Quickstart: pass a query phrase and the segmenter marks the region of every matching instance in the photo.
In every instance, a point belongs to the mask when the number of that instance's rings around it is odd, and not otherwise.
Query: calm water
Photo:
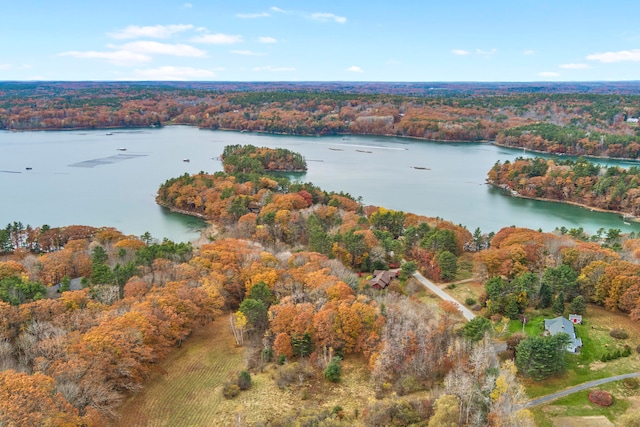
[[[364,203],[430,216],[438,216],[466,226],[472,231],[478,226],[486,232],[513,225],[550,231],[557,227],[582,227],[590,233],[600,228],[619,228],[625,231],[640,231],[640,224],[626,225],[618,215],[599,213],[567,205],[514,198],[484,184],[486,174],[496,161],[512,160],[523,152],[477,143],[440,143],[381,137],[299,137],[202,130],[190,127],[168,127],[160,129],[107,131],[29,132],[17,133],[0,131],[0,226],[16,220],[33,226],[45,224],[56,226],[75,224],[116,227],[125,233],[139,235],[148,230],[156,238],[187,240],[195,238],[203,223],[197,219],[170,213],[156,205],[154,199],[158,186],[167,179],[186,173],[222,171],[221,163],[215,159],[227,144],[252,144],[257,146],[284,147],[301,153],[307,158],[309,170],[300,180],[312,182],[327,190],[344,191],[363,198]]]

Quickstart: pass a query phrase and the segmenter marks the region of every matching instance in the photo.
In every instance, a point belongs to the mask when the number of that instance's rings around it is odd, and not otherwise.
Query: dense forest
[[[444,84],[429,86],[414,84],[354,84],[230,83],[224,84],[58,83],[1,83],[0,88],[0,129],[27,130],[164,126],[171,124],[191,125],[209,129],[223,129],[303,135],[364,134],[387,135],[449,141],[477,141],[496,140],[499,144],[560,153],[637,158],[640,148],[639,128],[625,119],[640,116],[640,98],[637,87],[630,83],[615,95],[611,93],[612,87],[603,84],[579,85],[587,93],[578,93],[572,85]]]
[[[633,217],[640,216],[640,191],[638,187],[640,180],[640,169],[634,166],[627,169],[615,166],[602,167],[583,158],[572,160],[549,160],[541,158],[519,158],[512,162],[497,162],[488,174],[488,182],[524,197],[540,198],[580,204],[588,207],[619,212]]]
[[[284,172],[302,172],[307,170],[306,160],[300,154],[287,149],[277,148],[273,149],[265,147],[256,147],[252,145],[233,145],[225,147],[221,156],[223,163],[224,171],[228,173],[240,172],[245,173]]]

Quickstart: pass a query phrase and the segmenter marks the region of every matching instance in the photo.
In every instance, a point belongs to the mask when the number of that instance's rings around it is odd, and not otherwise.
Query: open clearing
[[[335,406],[341,406],[347,418],[355,419],[356,409],[360,413],[374,398],[367,368],[362,359],[347,357],[342,364],[342,382],[335,385],[321,378],[301,384],[297,382],[284,389],[277,388],[274,378],[279,367],[273,364],[268,365],[262,373],[252,374],[252,389],[242,392],[235,399],[227,400],[222,395],[222,387],[226,381],[237,378],[238,373],[245,368],[245,357],[243,349],[236,347],[228,323],[227,315],[222,317],[196,332],[186,340],[182,348],[175,350],[161,365],[165,373],[154,374],[145,384],[144,390],[126,400],[120,409],[120,417],[112,422],[112,426],[142,427],[179,426],[229,426],[241,423],[248,425],[275,419],[290,411],[302,408],[325,409],[331,410]],[[358,421],[352,420],[351,425],[358,425]]]
[[[559,417],[553,421],[553,426],[556,427],[611,427],[615,426],[606,417],[602,416],[588,416],[586,417]]]

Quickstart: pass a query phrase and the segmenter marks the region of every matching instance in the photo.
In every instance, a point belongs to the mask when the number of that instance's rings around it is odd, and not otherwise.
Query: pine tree
[[[558,295],[553,304],[553,311],[554,313],[559,315],[563,315],[565,307],[565,300],[564,293],[562,290]]]

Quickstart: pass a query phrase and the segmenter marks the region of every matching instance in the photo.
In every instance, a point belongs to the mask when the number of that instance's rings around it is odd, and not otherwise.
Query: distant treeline
[[[211,129],[225,129],[299,135],[372,134],[450,141],[468,141],[495,140],[501,144],[552,152],[632,158],[636,158],[640,150],[640,128],[626,119],[640,116],[640,85],[616,83],[546,84],[490,84],[314,83],[107,83],[0,83],[0,128],[13,130],[76,129],[127,127],[155,127],[170,124],[190,125]]]

